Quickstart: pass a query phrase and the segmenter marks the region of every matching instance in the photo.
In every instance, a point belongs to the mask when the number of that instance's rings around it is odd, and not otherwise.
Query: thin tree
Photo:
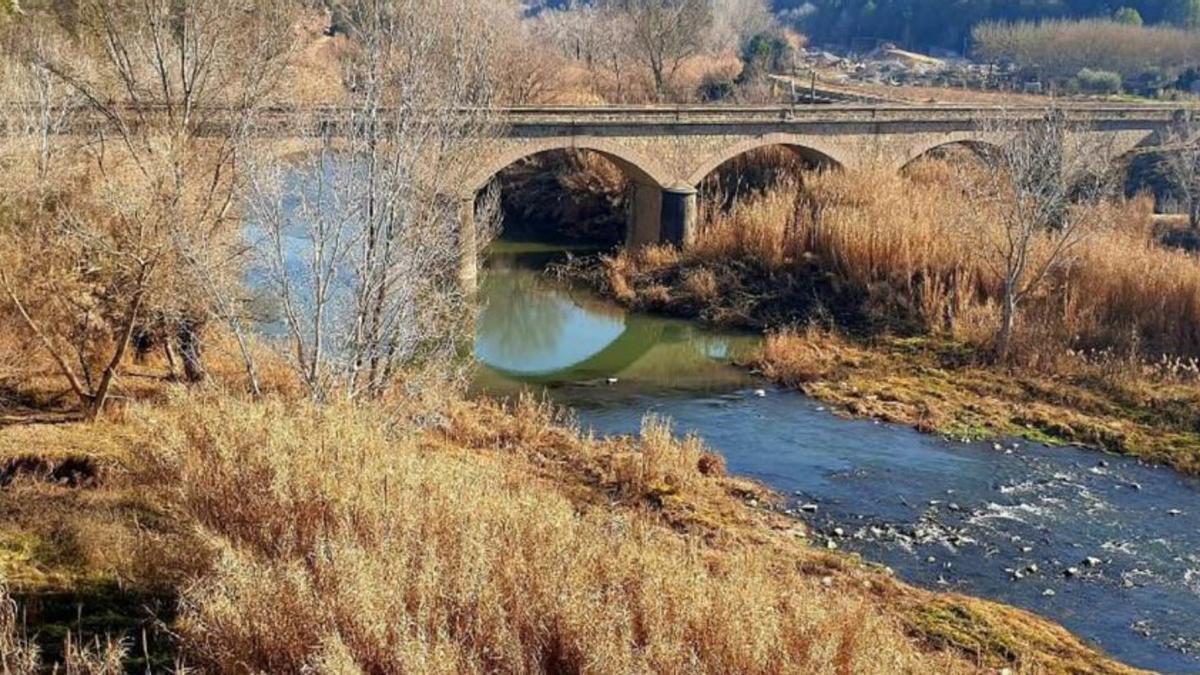
[[[1091,233],[1090,222],[1071,207],[1076,203],[1098,201],[1114,194],[1117,182],[1112,160],[1112,137],[1070,121],[1062,111],[1051,109],[1041,119],[1031,120],[1003,114],[977,122],[982,135],[998,140],[997,145],[988,152],[988,170],[968,173],[963,187],[974,222],[964,225],[980,237],[979,246],[1000,287],[1000,320],[995,341],[996,358],[1001,361],[1010,361],[1023,301],[1039,291],[1054,273],[1071,265],[1077,245]],[[993,221],[999,227],[987,227]]]
[[[1186,209],[1190,228],[1200,232],[1200,145],[1196,142],[1200,136],[1200,128],[1190,113],[1183,113],[1175,120],[1170,129],[1165,147],[1158,155],[1157,170],[1171,188],[1171,193]]]
[[[635,52],[651,72],[657,96],[661,99],[668,95],[668,89],[684,60],[701,52],[709,36],[712,22],[712,8],[708,0],[611,0],[612,4],[626,15]]]
[[[353,42],[343,64],[346,95],[341,119],[312,125],[321,130],[309,155],[287,163],[265,144],[248,158],[252,184],[249,202],[258,275],[280,301],[280,320],[293,364],[314,399],[379,397],[418,371],[445,379],[457,374],[461,348],[469,327],[470,302],[458,283],[463,239],[477,233],[462,231],[464,200],[461,194],[473,152],[495,135],[490,107],[496,88],[490,60],[498,37],[487,30],[493,6],[473,0],[364,0],[341,3],[339,14]]]

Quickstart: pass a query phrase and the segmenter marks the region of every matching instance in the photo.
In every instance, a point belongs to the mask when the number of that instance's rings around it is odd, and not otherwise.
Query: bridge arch
[[[1004,139],[998,134],[987,133],[974,130],[925,135],[903,149],[899,154],[895,168],[898,172],[903,171],[919,160],[929,157],[937,152],[955,148],[966,148],[985,161],[988,154],[996,151],[1004,144]]]
[[[995,142],[973,138],[945,141],[926,147],[905,157],[897,170],[903,172],[922,160],[935,157],[939,153],[957,149],[964,149],[969,151],[979,160],[986,163],[992,162],[1000,149],[999,145]]]
[[[790,148],[807,160],[824,168],[842,168],[850,164],[848,153],[835,145],[817,138],[780,133],[762,135],[732,144],[707,157],[699,166],[695,168],[686,180],[687,185],[697,186],[714,171],[727,162],[747,153],[766,147],[779,146]]]
[[[500,147],[491,151],[486,151],[478,168],[471,173],[464,188],[464,196],[473,196],[498,174],[506,168],[524,159],[548,152],[566,150],[587,150],[595,152],[616,164],[632,181],[660,189],[671,184],[670,174],[655,161],[630,148],[606,138],[596,137],[549,137],[551,138],[519,139],[499,143]]]

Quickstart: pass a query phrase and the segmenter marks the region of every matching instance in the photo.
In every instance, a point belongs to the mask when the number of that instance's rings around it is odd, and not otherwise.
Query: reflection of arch
[[[915,155],[908,157],[900,168],[900,171],[904,171],[918,162],[922,160],[935,157],[940,153],[960,148],[968,150],[980,161],[989,165],[995,163],[997,159],[999,148],[996,144],[986,141],[975,139],[964,139],[942,142],[925,148]]]
[[[511,371],[487,363],[488,368],[508,378],[525,382],[544,384],[573,380],[585,380],[609,376],[622,372],[640,360],[663,339],[664,328],[661,324],[632,317],[625,329],[619,336],[602,350],[582,361],[550,372],[529,374]]]
[[[698,185],[715,170],[727,162],[737,157],[760,148],[775,146],[783,146],[794,150],[803,158],[815,165],[824,168],[842,168],[849,163],[836,148],[828,146],[814,138],[781,133],[769,134],[739,142],[725,148],[705,161],[687,180],[688,185]]]
[[[654,161],[644,157],[639,153],[607,139],[594,137],[558,137],[542,139],[524,139],[504,148],[493,156],[485,157],[481,165],[467,181],[466,194],[474,194],[484,187],[497,173],[523,159],[542,153],[557,150],[590,150],[600,154],[620,167],[628,177],[638,182],[659,187],[671,184],[670,176]]]

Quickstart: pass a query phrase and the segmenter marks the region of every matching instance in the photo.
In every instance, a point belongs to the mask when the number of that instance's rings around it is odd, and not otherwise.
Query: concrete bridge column
[[[663,191],[657,186],[639,182],[632,183],[630,203],[627,218],[626,245],[632,249],[660,242],[661,234],[663,199]]]
[[[689,246],[695,240],[698,218],[698,191],[690,186],[678,186],[663,190],[662,207],[661,242],[681,247]]]

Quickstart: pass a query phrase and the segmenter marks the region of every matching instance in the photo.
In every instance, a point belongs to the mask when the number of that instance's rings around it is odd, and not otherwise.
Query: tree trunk
[[[1016,309],[1016,300],[1015,295],[1010,285],[1006,285],[1003,303],[1001,322],[996,341],[996,355],[999,362],[1006,363],[1010,359],[1013,338],[1015,331]]]
[[[1189,226],[1194,231],[1200,231],[1200,198],[1193,198],[1189,203],[1189,208],[1188,212],[1189,218]]]
[[[84,414],[87,421],[94,421],[102,413],[118,370],[131,341],[144,296],[144,287],[147,271],[143,270],[139,283],[139,289],[135,294],[124,326],[114,353],[103,373],[100,381],[89,401],[84,408]]]
[[[196,323],[191,321],[183,321],[177,332],[178,344],[186,381],[192,384],[203,382],[206,378],[206,372],[203,365],[199,332]]]
[[[177,361],[171,337],[167,336],[163,341],[163,352],[167,364],[168,374],[169,381],[178,381],[178,376]]]

